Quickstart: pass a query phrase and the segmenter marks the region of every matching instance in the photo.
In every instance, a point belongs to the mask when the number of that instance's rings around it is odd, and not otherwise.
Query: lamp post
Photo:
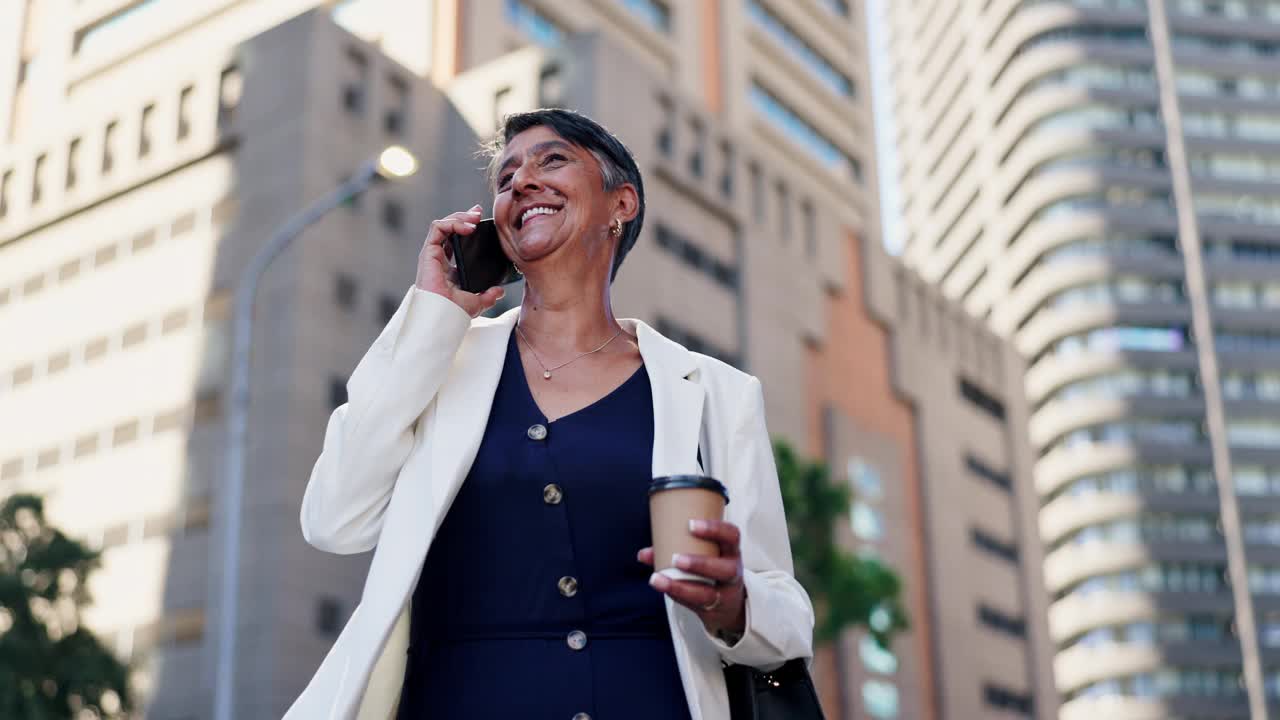
[[[235,633],[238,611],[241,517],[249,403],[253,305],[260,282],[269,266],[306,228],[343,203],[363,193],[376,182],[386,179],[402,179],[415,173],[418,165],[416,158],[402,146],[390,146],[368,161],[346,181],[287,220],[252,258],[243,274],[235,292],[229,402],[227,420],[227,444],[222,507],[223,555],[214,703],[214,720],[233,720],[235,656]]]

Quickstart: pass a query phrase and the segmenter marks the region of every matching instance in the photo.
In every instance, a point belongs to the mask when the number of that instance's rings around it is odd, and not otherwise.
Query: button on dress
[[[638,549],[651,545],[647,492],[652,476],[653,420],[651,385],[643,367],[611,393],[589,406],[550,423],[532,399],[513,334],[478,455],[434,539],[412,600],[410,649],[397,719],[482,718],[633,720],[682,720],[690,717],[677,666],[663,596],[647,585],[651,569],[635,560]]]

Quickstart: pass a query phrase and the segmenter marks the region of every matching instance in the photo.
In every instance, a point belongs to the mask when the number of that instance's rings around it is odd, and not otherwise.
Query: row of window
[[[1155,279],[1130,275],[1121,275],[1114,278],[1081,284],[1067,288],[1049,296],[1034,313],[1030,314],[1019,326],[1024,326],[1043,314],[1081,306],[1144,303],[1179,304],[1186,302],[1185,286],[1181,280]],[[1210,289],[1210,302],[1218,308],[1243,310],[1280,308],[1280,282],[1258,282],[1233,281],[1214,283]]]
[[[87,364],[99,362],[114,351],[130,350],[150,339],[168,336],[186,329],[191,324],[199,322],[208,305],[203,304],[195,306],[183,306],[131,324],[108,333],[100,334],[88,340],[58,351],[44,358],[21,363],[8,372],[0,373],[0,388],[18,389],[44,376],[55,376],[81,363]]]
[[[89,159],[84,157],[84,138],[76,136],[66,143],[62,177],[56,179],[64,191],[71,191],[79,185]],[[102,177],[109,176],[114,170],[121,152],[120,122],[112,119],[102,129],[100,155],[93,165]],[[48,151],[37,154],[33,162],[28,195],[24,195],[29,207],[38,207],[44,201],[55,178],[48,177],[48,170],[53,162]],[[239,102],[242,84],[239,70],[233,66],[223,71],[219,91],[219,121],[223,123]],[[155,127],[156,102],[142,108],[139,119],[137,138],[133,149],[139,159],[149,155],[153,146],[159,139],[159,129]],[[179,91],[175,125],[172,131],[174,140],[180,143],[190,138],[195,87],[188,84]],[[14,170],[0,171],[0,221],[5,218],[18,200]]]
[[[1041,407],[1051,402],[1079,400],[1085,398],[1121,398],[1139,396],[1168,397],[1180,398],[1198,396],[1200,388],[1198,375],[1192,371],[1148,370],[1135,370],[1129,369],[1102,374],[1075,381],[1064,386],[1041,403]],[[1222,376],[1223,396],[1229,400],[1251,400],[1280,401],[1280,372],[1263,371],[1255,372],[1230,371]]]
[[[182,239],[196,229],[199,217],[195,210],[181,213],[164,225],[147,228],[127,237],[115,239],[77,256],[65,259],[55,267],[49,267],[29,275],[22,281],[11,286],[0,286],[0,308],[22,299],[29,299],[48,289],[74,281],[84,275],[111,265],[120,258],[145,252],[169,240]],[[235,210],[235,200],[227,197],[212,207],[212,221],[216,228],[229,221]]]
[[[1077,547],[1095,544],[1139,544],[1151,542],[1175,542],[1202,543],[1221,540],[1217,515],[1200,514],[1149,513],[1135,518],[1123,518],[1081,527],[1060,538],[1051,544],[1051,552],[1066,547]],[[1266,522],[1254,519],[1255,524]]]
[[[1239,671],[1214,668],[1170,668],[1116,678],[1110,678],[1090,683],[1077,690],[1064,694],[1064,701],[1069,702],[1079,699],[1095,700],[1114,697],[1156,698],[1174,696],[1217,698],[1232,698],[1244,696],[1243,681]]]
[[[1185,15],[1222,18],[1236,20],[1265,19],[1280,22],[1280,0],[1178,0],[1170,6],[1174,12]]]
[[[1107,444],[1153,443],[1180,446],[1190,446],[1207,442],[1202,422],[1190,419],[1184,420],[1131,419],[1103,423],[1069,431],[1043,450],[1044,455],[1060,451],[1077,451]],[[1280,420],[1258,419],[1228,419],[1226,430],[1228,443],[1234,448],[1280,449]]]
[[[756,81],[752,81],[749,93],[749,101],[754,109],[782,133],[839,176],[861,184],[863,180],[861,164],[808,122],[801,115]]]
[[[348,79],[341,87],[341,100],[343,108],[352,115],[359,116],[363,114],[368,104],[367,91],[370,86],[370,63],[364,52],[356,47],[349,47],[346,52]],[[409,110],[410,87],[408,81],[395,73],[387,73],[386,78],[386,88],[387,100],[382,120],[382,128],[390,137],[401,137],[405,134]]]
[[[1146,395],[1158,397],[1190,397],[1197,389],[1197,378],[1194,372],[1186,371],[1173,371],[1161,369],[1147,370],[1127,369],[1093,376],[1066,384],[1050,396],[1045,403],[1060,401],[1066,402],[1087,398],[1121,398]]]
[[[1183,130],[1185,134],[1192,137],[1231,138],[1253,141],[1280,142],[1280,115],[1257,112],[1232,112],[1201,110],[1187,110],[1182,113]]]
[[[1075,357],[1087,353],[1112,353],[1128,351],[1167,352],[1178,352],[1191,349],[1192,345],[1187,328],[1124,326],[1111,326],[1062,337],[1034,359],[1033,366],[1049,356],[1059,359]],[[1263,332],[1251,333],[1225,331],[1215,334],[1215,345],[1220,352],[1269,352],[1280,350],[1280,334]]]
[[[665,224],[659,224],[656,229],[655,236],[657,246],[674,256],[686,265],[712,279],[726,289],[734,290],[738,288],[740,280],[739,268],[709,254],[691,239],[675,231]]]
[[[1280,53],[1280,44],[1268,41],[1235,37],[1213,36],[1177,32],[1172,35],[1172,43],[1175,51],[1203,52],[1215,55],[1216,57],[1237,58],[1249,60],[1270,59]]]
[[[837,94],[852,98],[855,94],[855,87],[848,75],[838,69],[817,50],[800,36],[791,26],[758,0],[747,0],[747,13],[753,20],[790,53],[811,73]]]
[[[1227,97],[1266,101],[1280,98],[1280,81],[1268,76],[1248,74],[1224,74],[1202,70],[1194,70],[1181,68],[1176,71],[1175,85],[1180,95],[1199,97]]]
[[[209,421],[220,414],[221,400],[217,393],[208,393],[199,397],[193,402],[151,416],[134,418],[111,426],[69,436],[63,441],[43,448],[30,455],[11,457],[0,463],[0,481],[16,481],[28,472],[37,473],[52,469],[64,461],[80,460],[97,453],[130,445],[152,435],[186,429],[193,425]]]
[[[1062,497],[1077,499],[1100,495],[1179,494],[1192,494],[1217,497],[1217,486],[1211,468],[1178,464],[1130,467],[1080,477],[1060,487],[1045,499],[1046,505]],[[1233,466],[1232,477],[1236,494],[1243,497],[1280,497],[1280,466],[1268,466],[1241,464]]]
[[[189,499],[184,505],[177,509],[144,517],[140,516],[130,521],[100,528],[85,534],[88,546],[94,550],[104,551],[132,543],[141,542],[161,537],[174,537],[187,536],[208,530],[210,526],[211,501],[208,495]]]
[[[1055,601],[1082,600],[1103,594],[1140,592],[1201,593],[1216,593],[1226,587],[1226,566],[1220,563],[1174,562],[1160,562],[1133,569],[1086,578],[1059,593]]]
[[[1095,628],[1065,642],[1060,649],[1064,650],[1074,647],[1097,649],[1122,644],[1149,646],[1189,642],[1211,642],[1231,639],[1234,635],[1230,618],[1211,615],[1194,614],[1181,617],[1167,617]]]

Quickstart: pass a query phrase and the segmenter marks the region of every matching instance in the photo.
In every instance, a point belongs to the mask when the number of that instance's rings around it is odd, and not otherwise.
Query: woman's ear
[[[623,223],[629,222],[635,218],[639,211],[639,196],[633,184],[629,183],[624,183],[612,191],[615,212],[614,217],[621,219]]]

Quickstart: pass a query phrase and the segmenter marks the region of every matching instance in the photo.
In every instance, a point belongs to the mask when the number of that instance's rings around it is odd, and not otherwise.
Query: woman
[[[759,381],[726,365],[688,351],[638,321],[614,319],[609,284],[640,232],[644,211],[643,182],[629,150],[597,123],[571,111],[543,110],[508,117],[492,149],[493,213],[503,248],[526,278],[523,305],[495,319],[478,317],[503,296],[499,287],[474,295],[455,286],[446,237],[469,234],[481,217],[480,205],[434,222],[421,250],[415,285],[349,379],[349,403],[335,410],[302,504],[302,533],[315,547],[338,554],[375,550],[360,605],[287,718],[538,718],[616,720],[631,718],[728,719],[722,662],[771,667],[793,657],[811,657],[813,614],[807,595],[795,580]],[[721,557],[683,556],[678,566],[716,581],[710,586],[653,575],[646,490],[653,476],[699,472],[704,460],[731,495],[724,522],[707,522],[691,531],[720,545]]]

